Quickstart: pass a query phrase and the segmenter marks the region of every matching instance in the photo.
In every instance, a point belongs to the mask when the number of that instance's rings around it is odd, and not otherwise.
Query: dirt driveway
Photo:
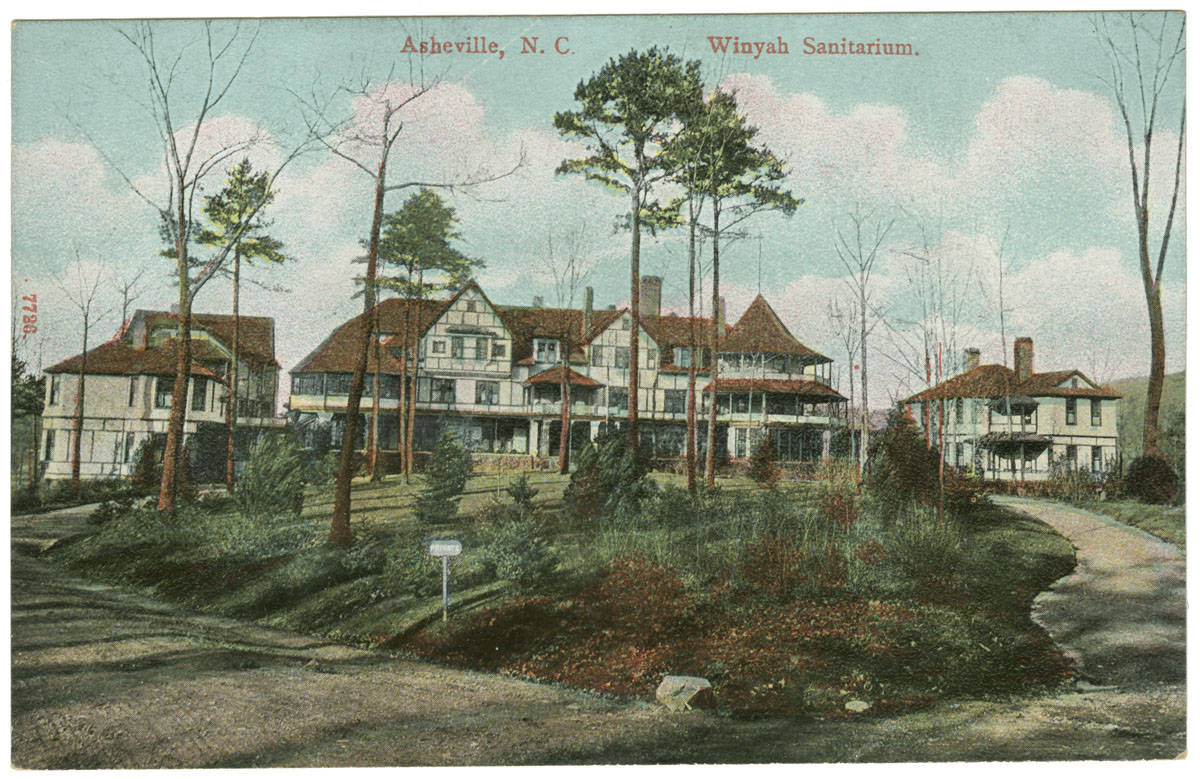
[[[15,766],[33,768],[566,764],[580,763],[777,762],[1105,759],[1174,757],[1184,750],[1184,690],[1182,682],[1136,682],[1042,699],[944,704],[910,715],[852,721],[736,721],[701,713],[670,715],[649,704],[614,700],[493,675],[452,670],[343,646],[324,640],[186,612],[135,594],[83,581],[47,564],[32,554],[39,546],[16,539],[53,536],[52,522],[71,523],[71,517],[14,518],[12,570],[12,757]]]

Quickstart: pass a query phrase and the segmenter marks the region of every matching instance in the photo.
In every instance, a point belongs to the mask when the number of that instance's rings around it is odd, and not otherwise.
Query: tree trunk
[[[559,473],[564,475],[569,472],[570,427],[571,420],[570,409],[570,385],[567,372],[568,367],[565,355],[562,364],[562,376],[560,382],[560,423],[561,427],[560,442],[558,457],[558,467]]]
[[[89,312],[85,309],[83,328],[83,352],[77,379],[77,387],[74,420],[74,438],[72,446],[72,490],[77,496],[81,487],[81,438],[83,430],[84,410],[84,403],[89,325]]]
[[[232,306],[234,322],[231,365],[229,373],[229,399],[226,410],[227,442],[227,457],[225,478],[227,490],[231,495],[234,490],[235,464],[235,437],[238,394],[240,339],[239,297],[240,287],[240,246],[234,246],[233,292]]]
[[[861,479],[866,480],[869,475],[869,441],[870,435],[867,357],[866,297],[865,283],[859,287],[860,295],[860,320],[861,382],[862,394],[860,459],[861,463]]]
[[[640,213],[641,185],[639,180],[632,188],[632,233],[631,256],[631,310],[632,322],[630,334],[629,361],[629,377],[628,420],[631,450],[636,458],[639,450],[638,414],[639,400],[639,342],[640,320]]]
[[[689,366],[688,370],[686,462],[687,478],[687,488],[691,494],[695,494],[697,487],[696,393],[696,365],[697,361],[695,307],[696,228],[696,217],[691,199],[689,196],[689,243],[688,247],[689,267],[689,293],[688,297],[689,311]]]
[[[715,486],[716,433],[718,410],[718,397],[717,386],[719,375],[719,348],[720,329],[723,325],[720,315],[719,272],[719,217],[720,211],[718,203],[713,202],[713,268],[712,291],[711,362],[711,379],[712,393],[707,443],[708,447],[705,470],[705,480],[707,488],[711,491]]]
[[[183,444],[188,386],[191,364],[191,299],[189,287],[189,271],[187,255],[186,234],[188,226],[185,209],[185,194],[182,180],[176,180],[175,185],[176,208],[175,221],[175,241],[178,287],[177,335],[178,339],[175,381],[172,393],[158,504],[158,509],[164,511],[175,511],[177,491],[176,477]]]
[[[408,399],[405,442],[406,483],[410,483],[410,476],[414,469],[414,445],[416,389],[419,372],[419,362],[417,344],[420,338],[414,337],[414,343],[410,349],[406,346],[406,369],[410,376],[410,389],[408,393]]]
[[[1151,351],[1150,372],[1147,387],[1143,443],[1143,455],[1158,455],[1159,426],[1158,422],[1165,375],[1165,344],[1163,315],[1160,289],[1152,284],[1147,290],[1147,303],[1151,334]]]
[[[370,454],[369,471],[370,482],[375,482],[379,480],[380,476],[378,468],[379,440],[379,425],[380,402],[379,398],[380,390],[380,367],[381,347],[380,340],[374,331],[370,337],[375,351],[375,368],[373,376],[372,418],[369,433],[368,450]],[[378,332],[378,312],[375,308],[373,319],[373,330]]]
[[[369,241],[364,293],[364,311],[360,321],[361,331],[358,352],[347,404],[338,468],[335,483],[334,512],[331,523],[329,544],[342,546],[349,545],[352,540],[350,524],[350,497],[353,472],[354,444],[357,431],[357,419],[361,404],[361,396],[364,386],[371,336],[371,313],[374,306],[375,292],[374,288],[385,191],[385,178],[387,154],[383,153],[381,157],[376,178],[373,218]]]
[[[407,421],[410,416],[408,406],[409,396],[415,393],[415,382],[409,385],[408,351],[410,302],[406,297],[405,302],[405,315],[401,345],[401,371],[397,415],[397,434],[398,438],[397,445],[400,462],[400,468],[404,475],[405,483],[410,484],[411,461],[410,432]]]

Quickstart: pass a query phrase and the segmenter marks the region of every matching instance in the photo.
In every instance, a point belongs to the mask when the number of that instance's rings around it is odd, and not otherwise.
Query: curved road
[[[702,713],[672,715],[646,703],[629,703],[494,675],[452,670],[240,622],[205,616],[66,574],[36,557],[53,538],[83,529],[82,511],[12,518],[12,761],[21,768],[104,768],[631,763],[1132,759],[1175,757],[1185,749],[1182,671],[1182,560],[1177,553],[1128,528],[1055,504],[1023,502],[1018,506],[1061,528],[1079,546],[1080,569],[1038,601],[1038,617],[1079,656],[1089,679],[1116,687],[1092,687],[1051,698],[945,703],[914,714],[847,721],[734,721]]]

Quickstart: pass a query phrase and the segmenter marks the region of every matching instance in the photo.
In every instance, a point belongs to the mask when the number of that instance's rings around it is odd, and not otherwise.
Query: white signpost
[[[446,622],[449,604],[448,585],[448,559],[460,555],[462,550],[462,545],[460,541],[452,539],[431,540],[428,547],[428,555],[442,558],[443,576],[443,592],[442,596],[443,616],[443,622]]]

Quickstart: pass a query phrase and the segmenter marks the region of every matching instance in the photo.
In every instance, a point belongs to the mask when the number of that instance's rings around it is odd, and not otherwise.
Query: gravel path
[[[1136,759],[1174,757],[1184,750],[1184,685],[1159,681],[1032,700],[951,702],[909,715],[849,721],[735,721],[703,713],[671,715],[647,703],[619,701],[493,675],[446,669],[235,621],[190,613],[136,594],[88,582],[56,569],[33,555],[54,532],[44,516],[13,518],[12,595],[12,761],[21,768],[107,768],[628,763],[718,763],[991,760]],[[66,528],[79,519],[68,514],[54,519]]]

